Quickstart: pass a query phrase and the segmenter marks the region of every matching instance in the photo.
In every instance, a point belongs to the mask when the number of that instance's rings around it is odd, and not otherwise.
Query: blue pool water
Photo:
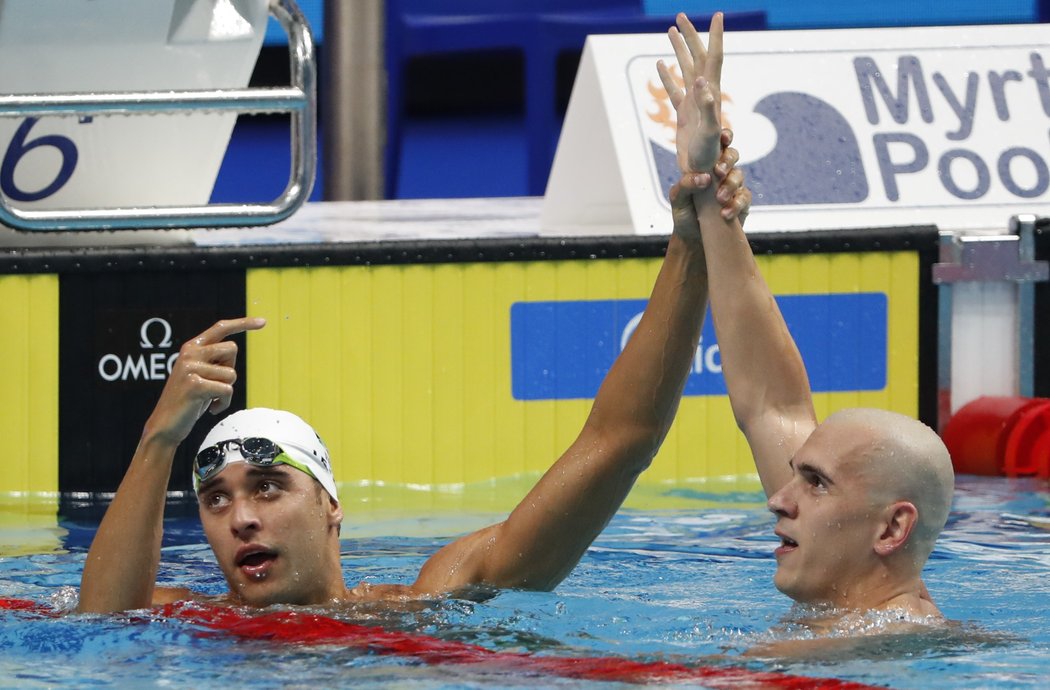
[[[393,613],[365,609],[339,614],[347,620],[480,645],[493,650],[562,657],[603,656],[693,664],[727,664],[901,688],[1045,687],[1050,673],[1050,497],[1045,481],[960,478],[951,520],[926,571],[926,583],[944,613],[959,624],[955,629],[907,637],[871,637],[845,651],[805,660],[755,660],[739,656],[756,644],[797,634],[781,623],[792,616],[791,603],[773,588],[772,517],[762,509],[759,493],[710,494],[693,487],[642,488],[678,507],[621,511],[571,576],[553,593],[503,592],[484,602],[447,601],[412,611]],[[492,687],[617,687],[609,683],[445,665],[426,665],[410,658],[374,655],[334,645],[315,647],[235,639],[222,633],[203,636],[193,624],[155,617],[70,616],[54,618],[0,611],[0,687],[213,687],[250,685],[263,688],[354,686],[429,688]],[[412,580],[423,561],[450,537],[499,519],[498,514],[440,512],[423,515],[401,511],[351,517],[344,529],[344,567],[348,581],[405,582]],[[0,545],[20,539],[41,545],[36,553],[0,556],[0,595],[70,607],[94,524],[82,517],[38,530],[0,526]],[[161,579],[217,594],[225,588],[195,518],[179,517],[168,520]]]

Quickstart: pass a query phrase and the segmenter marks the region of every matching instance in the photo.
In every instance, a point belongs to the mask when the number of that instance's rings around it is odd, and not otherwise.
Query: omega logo
[[[106,354],[101,357],[98,364],[98,371],[101,378],[108,382],[134,380],[165,380],[170,373],[174,362],[178,355],[177,351],[170,354],[160,351],[148,352],[141,352],[137,355],[127,354],[122,357],[112,353]],[[142,350],[169,350],[172,346],[172,328],[168,321],[159,317],[152,317],[143,322],[140,328],[140,336],[139,345]]]

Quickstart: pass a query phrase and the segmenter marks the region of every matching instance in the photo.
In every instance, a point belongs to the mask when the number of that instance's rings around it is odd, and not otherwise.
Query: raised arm
[[[714,196],[702,192],[695,197],[708,262],[712,316],[721,357],[722,369],[736,422],[747,438],[765,492],[769,497],[791,479],[790,460],[817,426],[807,374],[800,355],[774,299],[756,264],[746,237],[738,221],[718,223],[720,213]]]
[[[800,355],[767,284],[758,269],[740,222],[720,210],[719,190],[703,189],[693,195],[707,261],[711,306],[724,375],[734,415],[751,448],[764,490],[770,496],[791,478],[790,459],[815,428],[816,422],[808,378]],[[684,174],[706,169],[713,135],[694,124],[719,111],[719,74],[710,73],[685,82],[687,88],[672,95],[679,117],[678,141],[679,161]],[[683,75],[699,74],[692,64],[704,58],[699,36],[684,15],[678,15],[678,29],[670,34]],[[721,53],[721,33],[712,28],[709,51]],[[660,69],[666,85],[673,87],[665,67]]]
[[[146,424],[130,465],[100,525],[89,551],[82,576],[78,610],[85,612],[111,612],[145,607],[154,603],[155,582],[160,556],[164,507],[168,482],[176,449],[206,410],[218,413],[229,407],[235,380],[236,344],[225,339],[235,334],[264,327],[264,319],[243,318],[219,322],[183,346],[156,406]]]
[[[444,591],[472,583],[535,589],[552,589],[569,573],[624,500],[639,474],[650,465],[673,421],[695,353],[706,308],[706,265],[691,199],[685,195],[673,203],[674,227],[664,260],[640,324],[604,380],[581,433],[505,521],[464,537],[441,550],[425,565],[414,588],[424,591]],[[742,210],[735,177],[726,184],[727,206],[733,213]],[[710,171],[719,152],[718,121],[701,123],[715,132]],[[708,172],[690,178],[693,186],[710,186],[711,176]],[[722,160],[731,168],[737,153],[727,149]]]
[[[641,321],[601,385],[586,423],[577,439],[536,484],[505,521],[462,538],[443,548],[424,566],[415,587],[424,591],[446,591],[464,585],[482,583],[495,586],[546,590],[554,587],[569,573],[624,500],[639,474],[651,463],[672,422],[696,348],[706,304],[705,263],[698,233],[687,238],[675,232]]]

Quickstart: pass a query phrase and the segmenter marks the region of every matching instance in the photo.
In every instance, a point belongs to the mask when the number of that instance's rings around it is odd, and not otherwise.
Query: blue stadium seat
[[[566,6],[576,9],[595,5],[593,0],[389,0],[386,4],[386,32],[385,59],[387,71],[387,139],[384,158],[385,194],[388,198],[396,198],[402,134],[401,122],[405,105],[404,84],[405,67],[410,59],[423,56],[502,50],[514,50],[525,54],[529,48],[531,34],[535,32],[537,14]],[[637,0],[611,0],[612,4],[637,6]]]
[[[1027,23],[1035,21],[1050,21],[1050,0],[928,0],[922,3],[911,0],[842,0],[832,3],[825,0],[749,0],[735,5],[767,12],[768,29],[803,29],[959,25],[1015,23]],[[719,5],[712,5],[711,0],[642,0],[649,14],[665,14],[676,11],[684,11],[690,15]]]
[[[643,0],[418,0],[388,0],[386,29],[387,101],[387,142],[385,152],[385,189],[387,198],[396,198],[404,103],[404,69],[410,59],[422,56],[500,50],[520,51],[525,59],[526,123],[528,142],[528,194],[539,195],[543,193],[552,160],[560,119],[556,103],[556,65],[560,54],[581,49],[588,33],[642,33],[663,32],[673,21],[671,16],[655,17],[644,14]],[[732,29],[762,29],[766,25],[764,12],[747,12],[727,15],[727,25]],[[699,24],[706,25],[708,17],[696,18]]]

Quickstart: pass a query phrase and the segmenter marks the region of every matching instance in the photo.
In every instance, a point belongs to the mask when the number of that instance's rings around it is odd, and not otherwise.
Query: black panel
[[[245,314],[244,272],[236,270],[217,271],[107,272],[65,274],[60,276],[60,299],[59,486],[64,495],[73,492],[114,492],[127,468],[144,425],[166,381],[168,364],[184,341],[195,336],[217,320]],[[189,461],[211,423],[205,418],[179,451],[173,470],[169,490],[189,490]],[[245,407],[244,386],[237,387],[232,409]],[[242,382],[245,357],[242,335],[237,366]]]
[[[1039,397],[1050,397],[1050,283],[1046,282],[1035,283],[1034,328],[1034,396]],[[1040,261],[1050,261],[1050,218],[1042,218],[1037,221],[1035,236],[1035,249],[1036,259]]]
[[[933,429],[938,429],[938,358],[939,354],[938,339],[938,287],[932,281],[932,267],[939,259],[939,249],[938,236],[934,232],[927,241],[916,245],[919,257],[919,290],[918,319],[919,323],[918,346],[918,419]]]

